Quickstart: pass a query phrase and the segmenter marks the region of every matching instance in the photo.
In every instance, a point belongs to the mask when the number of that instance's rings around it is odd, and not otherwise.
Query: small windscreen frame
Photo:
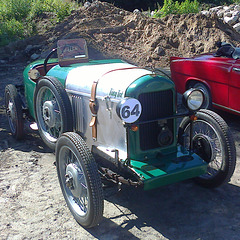
[[[80,38],[78,39],[70,39],[58,40],[57,45],[58,61],[60,66],[66,66],[77,63],[81,63],[88,62],[88,55],[87,44],[85,40],[85,39]]]

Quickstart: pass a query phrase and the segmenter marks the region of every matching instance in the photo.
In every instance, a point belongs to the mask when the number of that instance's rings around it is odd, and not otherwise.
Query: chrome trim
[[[240,68],[238,68],[234,67],[233,70],[233,71],[240,72]]]
[[[214,103],[213,104],[213,105],[226,109],[240,114],[240,111],[235,110],[221,105]]]
[[[81,92],[72,90],[65,89],[68,94],[71,95],[77,95],[85,97],[89,97],[90,99],[91,95],[91,94]],[[112,102],[117,103],[121,100],[113,98],[107,95],[103,97],[99,96],[96,96],[96,98],[101,100],[103,101],[107,99],[105,98],[109,98],[111,101]]]
[[[85,93],[78,91],[71,90],[65,89],[67,93],[74,95],[79,95],[89,97],[91,96],[91,94]]]

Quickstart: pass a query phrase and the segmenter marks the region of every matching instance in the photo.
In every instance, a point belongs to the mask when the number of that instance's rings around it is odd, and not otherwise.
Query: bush
[[[70,15],[71,11],[79,5],[75,1],[67,0],[0,0],[0,46],[2,46],[9,43],[10,41],[23,38],[30,35],[34,33],[33,31],[34,27],[33,19],[39,16],[44,12],[51,12],[55,13],[56,17],[53,22],[62,21],[66,16]]]
[[[174,2],[173,0],[164,0],[164,3],[162,9],[158,4],[158,10],[155,10],[155,12],[153,16],[154,17],[158,18],[163,17],[170,14],[180,14],[191,13],[195,13],[199,12],[199,2],[196,0],[192,1],[188,0],[186,0],[183,2],[179,3],[178,1]]]
[[[60,0],[32,0],[32,8],[31,13],[30,13],[32,18],[40,15],[44,12],[51,12],[56,13],[57,21],[59,21],[63,20],[66,16],[70,15],[71,11],[77,7],[78,5],[76,2]]]
[[[24,27],[22,23],[17,20],[13,18],[14,19],[8,20],[7,20],[1,24],[0,25],[0,46],[6,45],[7,44],[11,41],[24,37]]]
[[[6,19],[8,20],[15,19],[19,21],[20,21],[24,18],[26,18],[31,10],[31,0],[0,0],[0,20]]]

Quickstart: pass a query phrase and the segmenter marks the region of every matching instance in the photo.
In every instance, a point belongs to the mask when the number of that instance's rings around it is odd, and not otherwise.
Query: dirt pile
[[[26,40],[6,48],[8,52],[12,52],[11,56],[20,59],[24,54],[28,59],[30,54],[23,50],[30,44],[42,44],[39,47],[39,57],[45,57],[48,51],[55,46],[57,39],[82,37],[86,39],[90,48],[90,58],[120,58],[144,66],[154,65],[160,67],[169,66],[169,56],[190,56],[216,50],[216,41],[226,41],[239,45],[240,41],[240,35],[230,26],[213,16],[207,17],[202,14],[174,15],[166,17],[162,19],[153,19],[141,13],[134,13],[126,11],[104,2],[94,2],[88,7],[82,7],[75,11],[64,21],[45,31],[46,26],[51,26],[50,20],[45,14],[43,19],[38,19],[38,29],[41,31],[39,35]],[[23,49],[18,49],[20,45]],[[17,49],[17,54],[13,52]],[[6,54],[4,55],[6,60]]]

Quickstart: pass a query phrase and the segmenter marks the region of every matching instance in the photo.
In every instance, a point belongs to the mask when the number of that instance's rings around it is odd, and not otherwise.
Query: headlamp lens
[[[187,104],[189,109],[194,111],[200,108],[203,102],[203,96],[202,92],[198,91],[200,90],[196,90],[192,92],[189,96],[187,100]]]

